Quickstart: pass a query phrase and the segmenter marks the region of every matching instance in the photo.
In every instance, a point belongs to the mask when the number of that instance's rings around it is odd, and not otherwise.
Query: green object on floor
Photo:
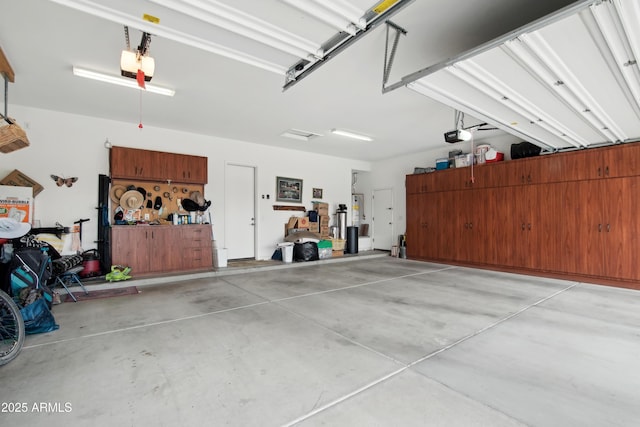
[[[115,265],[111,267],[111,271],[105,275],[105,279],[110,282],[127,280],[133,276],[130,275],[131,269],[130,267],[124,267],[119,265]]]
[[[317,243],[318,249],[327,248],[332,248],[332,242],[329,240],[321,240]]]

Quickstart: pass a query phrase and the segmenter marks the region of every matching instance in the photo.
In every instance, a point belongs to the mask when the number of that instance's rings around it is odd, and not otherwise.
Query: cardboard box
[[[343,256],[344,254],[344,250],[333,250],[332,253],[332,257],[336,257]]]
[[[315,202],[313,202],[313,210],[315,210],[318,214],[319,215],[323,216],[327,216],[329,207],[327,203]]]
[[[16,169],[0,181],[0,185],[14,186],[21,187],[31,187],[33,197],[37,196],[44,188],[44,187],[18,170]]]
[[[12,218],[19,222],[31,223],[33,216],[33,206],[32,189],[28,187],[4,185],[0,187],[0,217],[7,217]]]
[[[321,232],[320,231],[320,227],[318,222],[310,222],[309,225],[309,231],[317,233]]]
[[[293,216],[291,217],[290,217],[287,224],[285,228],[288,229],[295,228],[297,224],[298,218],[298,217]]]
[[[297,221],[297,227],[300,228],[309,228],[309,223],[310,225],[309,218],[307,217],[299,217]]]
[[[329,225],[329,223],[330,217],[326,215],[320,215],[319,218],[320,227],[328,227]]]

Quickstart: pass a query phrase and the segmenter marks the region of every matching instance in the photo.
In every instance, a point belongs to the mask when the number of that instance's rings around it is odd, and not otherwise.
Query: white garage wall
[[[83,226],[83,249],[95,248],[97,232],[97,210],[98,174],[109,174],[109,151],[103,146],[107,138],[113,145],[203,156],[208,157],[209,184],[205,187],[205,198],[212,201],[213,230],[215,239],[224,245],[224,178],[225,165],[229,163],[256,166],[257,251],[256,259],[269,259],[277,243],[282,241],[285,221],[293,214],[302,216],[301,212],[274,211],[275,197],[275,176],[283,176],[303,179],[303,205],[310,210],[313,187],[324,189],[322,201],[330,204],[330,212],[335,212],[338,203],[349,204],[351,191],[351,170],[371,170],[371,163],[270,147],[255,144],[147,126],[141,130],[137,128],[137,117],[128,123],[13,105],[10,112],[26,130],[31,146],[8,154],[0,154],[0,178],[17,169],[38,182],[46,188],[36,197],[34,216],[44,226],[52,226],[57,222],[67,226],[81,218],[91,218]],[[75,176],[80,179],[70,188],[57,186],[49,175]],[[269,200],[260,197],[270,194]]]

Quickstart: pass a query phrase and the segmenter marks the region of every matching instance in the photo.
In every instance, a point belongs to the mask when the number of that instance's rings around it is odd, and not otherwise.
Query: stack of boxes
[[[310,231],[310,222],[308,217],[301,217],[291,216],[285,226],[285,237],[292,233],[300,231]]]
[[[342,250],[335,251],[336,247],[332,252],[332,240],[330,239],[329,226],[330,217],[328,212],[329,208],[328,203],[317,202],[313,202],[313,210],[308,213],[309,217],[303,217],[291,216],[285,226],[285,237],[292,233],[300,231],[309,231],[318,234],[321,240],[318,244],[319,254],[320,259],[329,258],[333,256],[339,256],[343,254]]]
[[[317,228],[321,238],[325,239],[329,238],[329,215],[328,210],[329,208],[327,203],[317,202],[313,202],[313,209],[317,215]]]

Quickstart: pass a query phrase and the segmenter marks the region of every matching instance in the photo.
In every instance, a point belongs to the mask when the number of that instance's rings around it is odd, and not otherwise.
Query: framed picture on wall
[[[276,177],[276,201],[302,203],[302,199],[303,181],[300,179],[281,177]]]
[[[323,189],[317,188],[313,188],[313,198],[316,199],[322,199],[323,195]]]

